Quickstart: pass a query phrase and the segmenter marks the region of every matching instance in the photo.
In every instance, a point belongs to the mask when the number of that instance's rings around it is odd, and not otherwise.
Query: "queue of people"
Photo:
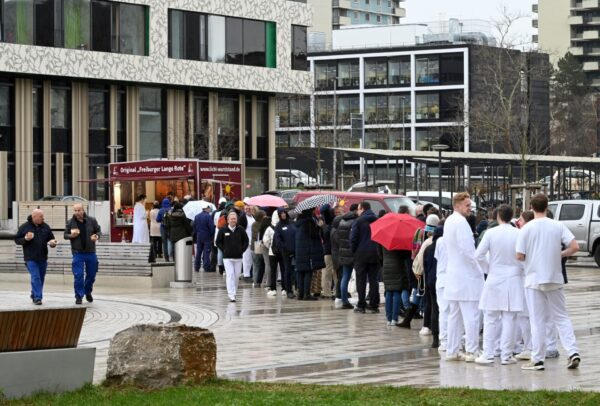
[[[207,207],[190,220],[183,210],[185,202],[157,201],[149,217],[156,224],[147,231],[134,231],[137,240],[153,238],[153,251],[167,260],[173,259],[173,243],[191,235],[196,243],[194,270],[224,274],[229,302],[236,302],[240,280],[255,287],[264,287],[268,296],[307,301],[334,299],[337,309],[352,309],[357,314],[380,313],[380,282],[383,282],[386,326],[410,329],[413,319],[424,319],[420,334],[432,336],[431,347],[438,349],[446,361],[466,361],[488,366],[498,356],[502,365],[514,364],[521,360],[530,361],[521,367],[526,370],[544,370],[544,359],[558,355],[556,344],[558,337],[567,352],[569,369],[576,369],[581,361],[572,325],[566,311],[563,286],[567,281],[563,259],[574,254],[579,248],[573,235],[564,225],[549,218],[547,197],[541,193],[531,198],[531,209],[515,221],[512,208],[504,204],[497,207],[483,225],[475,223],[469,193],[456,193],[453,198],[453,213],[446,217],[434,207],[418,207],[412,221],[417,222],[408,247],[394,248],[385,245],[372,235],[375,225],[388,214],[375,215],[368,201],[352,204],[347,211],[333,202],[291,211],[284,207],[256,207],[240,201],[220,203],[217,211]],[[93,302],[92,291],[98,264],[94,249],[101,231],[95,219],[86,215],[81,204],[75,204],[73,216],[66,226],[64,236],[72,244],[75,303]],[[34,304],[41,305],[48,253],[57,243],[40,210],[34,210],[26,223],[19,228],[15,242],[23,247],[25,261],[31,276],[31,298]],[[354,273],[357,303],[352,305],[349,284]],[[146,212],[140,209],[136,219],[147,228]],[[400,206],[398,213],[410,217],[408,206]],[[140,196],[138,202],[142,208],[146,196]],[[483,329],[483,344],[480,348],[480,334]]]

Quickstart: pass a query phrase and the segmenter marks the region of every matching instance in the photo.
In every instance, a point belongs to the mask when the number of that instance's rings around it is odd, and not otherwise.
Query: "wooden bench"
[[[71,308],[42,308],[33,310],[12,310],[0,311],[0,352],[36,350],[62,348],[73,348],[77,347],[78,342],[86,311],[86,307],[73,307]]]
[[[0,390],[7,398],[16,398],[42,391],[58,392],[77,389],[92,382],[95,357],[95,348],[77,348],[86,310],[84,306],[61,308],[40,308],[28,310],[10,310],[0,311]]]

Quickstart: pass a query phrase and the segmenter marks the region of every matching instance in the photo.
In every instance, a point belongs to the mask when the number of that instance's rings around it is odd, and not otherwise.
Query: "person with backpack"
[[[168,198],[164,198],[161,203],[161,208],[160,208],[156,217],[156,221],[161,224],[160,229],[161,236],[163,249],[163,255],[166,262],[169,262],[173,255],[173,247],[168,234],[167,228],[165,227],[164,220],[165,216],[171,209],[171,202]]]
[[[165,215],[163,222],[164,223],[171,242],[173,247],[180,239],[192,236],[193,230],[190,220],[186,216],[181,203],[178,202],[173,205],[173,210]]]
[[[317,300],[317,297],[311,294],[312,273],[325,267],[323,247],[321,236],[321,231],[314,213],[316,209],[309,209],[303,211],[298,217],[296,221],[295,244],[295,255],[297,279],[298,296],[298,300]]]

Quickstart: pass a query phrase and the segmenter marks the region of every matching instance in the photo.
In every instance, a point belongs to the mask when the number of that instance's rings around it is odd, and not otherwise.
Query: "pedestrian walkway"
[[[177,322],[209,328],[214,332],[218,347],[217,373],[220,377],[253,381],[318,383],[322,384],[357,383],[409,385],[424,387],[463,386],[490,389],[600,390],[600,357],[597,350],[600,346],[600,276],[598,268],[569,268],[569,284],[567,288],[567,301],[583,359],[580,370],[566,370],[567,357],[563,350],[559,359],[546,361],[546,372],[520,371],[520,365],[501,366],[498,361],[490,366],[441,361],[437,351],[429,348],[431,337],[419,337],[420,320],[415,321],[412,331],[386,326],[384,313],[376,314],[356,314],[351,311],[335,309],[332,300],[308,302],[287,299],[280,296],[268,297],[265,290],[241,282],[237,303],[229,303],[223,277],[217,274],[198,273],[197,288],[179,289],[135,289],[99,288],[94,291],[95,301],[88,308],[80,339],[80,345],[97,347],[97,355],[94,382],[100,383],[105,375],[109,340],[118,331],[139,323]],[[2,282],[0,275],[0,309],[32,308],[27,285]],[[74,305],[72,287],[66,286],[46,286],[44,307]]]

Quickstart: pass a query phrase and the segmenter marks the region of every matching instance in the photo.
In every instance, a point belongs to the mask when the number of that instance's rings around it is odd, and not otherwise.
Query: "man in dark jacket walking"
[[[282,258],[284,266],[284,270],[282,276],[285,289],[288,298],[294,298],[295,296],[293,292],[293,281],[295,278],[295,271],[293,263],[295,252],[295,248],[296,244],[295,239],[296,227],[290,221],[288,213],[285,209],[279,208],[277,211],[279,217],[279,221],[276,226],[273,238],[273,251],[280,254]]]
[[[82,204],[78,203],[73,206],[74,214],[65,227],[64,238],[70,241],[73,258],[72,267],[74,278],[75,304],[82,304],[82,299],[85,295],[87,302],[93,302],[92,290],[98,268],[98,260],[96,254],[96,242],[99,238],[101,231],[96,219],[86,214]],[[85,269],[85,279],[84,276],[84,267]]]
[[[353,309],[354,307],[349,303],[348,286],[352,274],[354,263],[354,256],[352,252],[350,240],[351,230],[354,223],[358,217],[357,211],[358,205],[353,203],[350,207],[350,211],[342,216],[337,227],[337,231],[333,237],[333,239],[337,240],[338,252],[338,260],[339,264],[342,268],[342,276],[340,286],[340,292],[343,309]],[[336,223],[334,220],[334,228]]]
[[[160,228],[163,247],[163,254],[166,262],[169,262],[170,258],[172,258],[173,253],[173,249],[172,244],[169,239],[168,233],[165,224],[164,219],[166,215],[168,215],[171,209],[171,202],[168,198],[164,198],[161,203],[161,207],[156,217],[156,221],[161,224]]]
[[[201,262],[205,272],[210,272],[210,254],[213,243],[215,228],[214,221],[210,213],[210,207],[207,207],[200,213],[195,216],[193,227],[193,235],[196,242],[196,254],[194,264],[194,271],[199,272]]]
[[[352,227],[350,240],[351,244],[351,248],[354,255],[354,266],[356,273],[356,282],[359,301],[354,311],[358,313],[365,313],[366,303],[366,284],[368,279],[369,285],[369,304],[368,309],[373,313],[379,313],[378,307],[380,302],[379,293],[379,280],[378,276],[379,268],[378,250],[377,245],[371,238],[371,233],[370,224],[377,220],[377,216],[373,213],[369,202],[360,202],[358,209],[359,217]]]
[[[245,229],[238,225],[238,216],[235,211],[231,211],[227,216],[228,225],[220,229],[216,238],[216,246],[223,251],[223,259],[226,275],[226,282],[228,294],[231,303],[235,301],[240,276],[242,271],[243,263],[243,254],[249,245],[249,240]]]
[[[52,248],[56,247],[57,243],[50,227],[44,221],[44,215],[42,210],[38,209],[34,209],[31,215],[27,217],[27,222],[20,226],[15,237],[15,243],[23,247],[24,259],[31,278],[31,299],[35,305],[42,305],[43,288],[47,266],[48,246]]]

